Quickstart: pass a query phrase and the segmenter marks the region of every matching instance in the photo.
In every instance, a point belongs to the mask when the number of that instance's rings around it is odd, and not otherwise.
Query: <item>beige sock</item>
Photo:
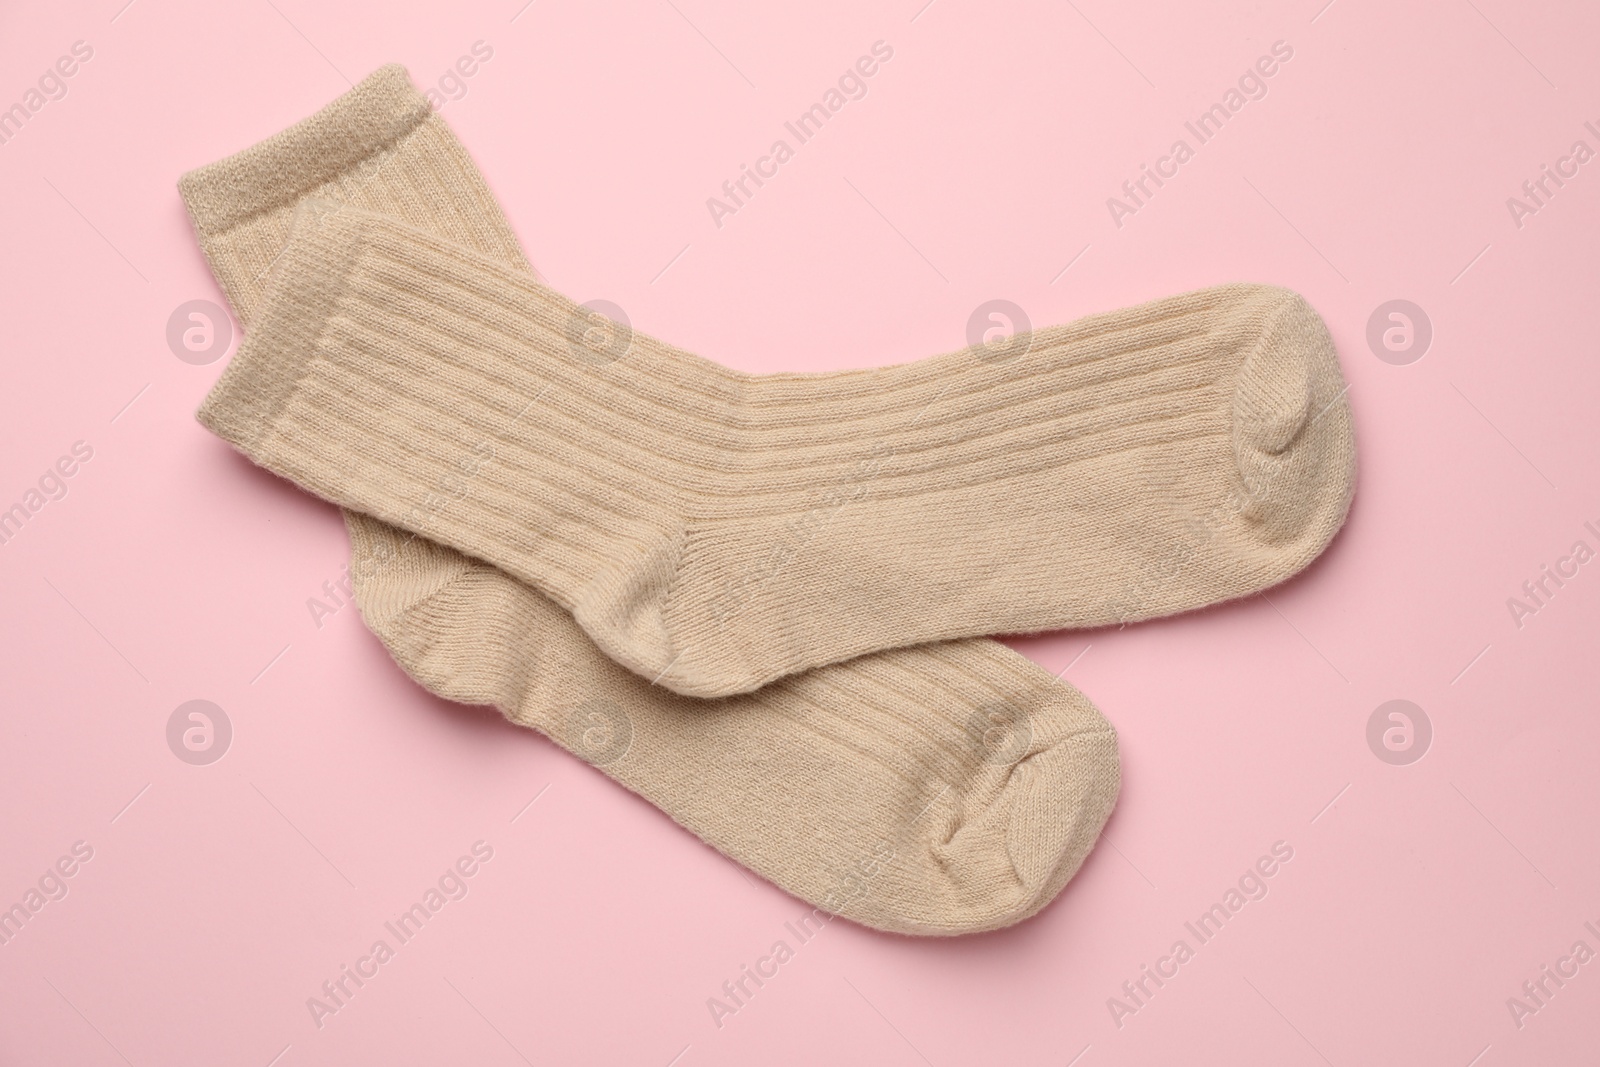
[[[1337,357],[1321,319],[1293,292],[1254,284],[1212,288],[1036,332],[1025,355],[1000,363],[968,350],[877,370],[755,376],[726,369],[641,334],[600,332],[592,314],[523,272],[388,217],[328,205],[306,213],[279,265],[264,316],[200,411],[204,423],[259,461],[328,497],[490,560],[554,598],[620,664],[683,693],[708,697],[748,691],[782,676],[887,648],[983,634],[1094,626],[1180,612],[1247,595],[1287,579],[1317,557],[1341,524],[1353,491],[1354,447]],[[419,501],[481,450],[470,479],[477,506],[430,515]]]
[[[1119,781],[1115,735],[1084,697],[997,643],[974,640],[881,654],[791,678],[749,696],[709,702],[677,696],[620,669],[587,639],[567,612],[499,568],[348,510],[358,600],[364,618],[410,676],[446,699],[497,706],[513,721],[537,729],[659,807],[713,846],[811,904],[877,928],[908,933],[955,934],[1004,926],[1028,917],[1051,899],[1079,867],[1115,801]],[[389,213],[521,268],[524,263],[510,230],[466,154],[397,67],[387,67],[317,115],[254,148],[185,176],[180,184],[208,258],[243,321],[254,323],[271,265],[284,249],[295,203],[311,195]],[[471,487],[457,479],[431,490],[430,514],[475,507]]]

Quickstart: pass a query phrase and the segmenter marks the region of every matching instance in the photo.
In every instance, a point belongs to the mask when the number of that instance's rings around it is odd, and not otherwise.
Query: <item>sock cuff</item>
[[[344,227],[336,238],[329,221],[347,209],[334,202],[307,200],[296,209],[290,240],[284,249],[270,284],[271,298],[265,301],[259,317],[197,412],[199,422],[261,464],[263,460],[256,445],[294,391],[317,352],[317,340],[342,295],[346,278],[362,247],[359,227]]]
[[[293,203],[310,191],[385,149],[428,120],[434,114],[428,100],[413,87],[406,69],[397,63],[381,67],[348,92],[308,118],[249,148],[181,176],[179,191],[202,239],[224,232],[255,215]]]
[[[384,216],[330,201],[307,199],[297,208],[250,331],[197,413],[198,421],[257,463],[323,498],[490,560],[567,607],[587,580],[610,558],[619,542],[640,543],[657,531],[645,521],[653,515],[635,484],[601,485],[590,476],[600,460],[595,449],[569,448],[566,462],[530,453],[517,425],[549,387],[538,368],[468,344],[455,363],[429,350],[429,325],[409,321],[407,310],[440,282],[432,269],[458,261],[481,271],[484,281],[537,286],[531,277]],[[534,523],[518,510],[526,505],[541,512]],[[539,333],[559,338],[558,328],[540,325]],[[551,313],[534,309],[541,322]],[[461,505],[470,491],[474,506]]]

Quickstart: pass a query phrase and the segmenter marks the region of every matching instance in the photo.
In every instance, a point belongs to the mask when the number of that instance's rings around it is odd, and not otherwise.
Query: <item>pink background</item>
[[[1600,922],[1598,562],[1517,627],[1506,601],[1600,522],[1600,367],[1594,323],[1600,160],[1517,227],[1505,201],[1600,123],[1600,11],[1576,2],[1114,4],[810,3],[774,8],[693,0],[429,4],[95,0],[0,13],[0,107],[18,99],[78,39],[95,54],[0,152],[1,508],[81,439],[95,454],[0,553],[0,906],[17,902],[79,840],[94,856],[0,953],[0,1062],[7,1064],[910,1064],[1579,1064],[1600,1045],[1600,961],[1590,962],[1519,1028],[1505,1002]],[[647,804],[493,712],[439,702],[405,679],[349,607],[315,626],[306,605],[347,561],[346,535],[334,509],[249,466],[191,418],[225,361],[190,366],[167,348],[166,320],[186,300],[220,300],[175,193],[176,177],[309,115],[381,63],[400,60],[426,88],[481,39],[494,55],[445,108],[546,279],[575,298],[618,302],[637,327],[746,370],[817,369],[900,361],[961,346],[972,309],[998,296],[1043,325],[1230,279],[1273,282],[1304,292],[1338,340],[1358,429],[1361,481],[1346,531],[1304,576],[1267,596],[1155,625],[1026,639],[1017,646],[1086,692],[1121,732],[1126,787],[1100,847],[1056,903],[1021,928],[957,941],[916,941],[833,924],[719,1029],[705,1002],[784,933],[803,905],[720,858]],[[704,203],[881,38],[895,57],[738,215],[715,227]],[[455,901],[319,1029],[305,1003],[477,840],[495,852]],[[1119,229],[1105,203],[1279,39],[1294,50],[1268,87]],[[1119,1028],[1106,1004],[1278,840],[1295,856],[1236,918]],[[221,761],[193,767],[167,748],[167,717],[196,697],[224,707],[235,734]],[[1424,708],[1435,736],[1420,762],[1390,766],[1367,747],[1367,717],[1395,697]],[[1419,362],[1391,366],[1367,347],[1367,318],[1392,298],[1424,308],[1435,338]]]

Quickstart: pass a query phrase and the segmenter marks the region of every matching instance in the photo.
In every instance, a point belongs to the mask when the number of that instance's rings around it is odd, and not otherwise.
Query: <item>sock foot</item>
[[[1115,731],[1082,695],[999,644],[982,640],[890,652],[784,679],[755,693],[709,701],[678,696],[621,669],[585,638],[570,616],[539,594],[485,564],[461,557],[456,578],[380,615],[369,598],[360,600],[365,620],[402,667],[418,682],[446,699],[497,706],[513,723],[530,727],[646,799],[714,848],[818,909],[885,932],[945,937],[1001,928],[1023,921],[1049,903],[1085,861],[1115,803],[1121,780]],[[356,590],[422,546],[378,522],[351,523]]]

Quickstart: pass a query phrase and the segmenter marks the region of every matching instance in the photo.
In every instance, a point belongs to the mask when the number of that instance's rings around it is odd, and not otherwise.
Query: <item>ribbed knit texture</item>
[[[410,676],[446,699],[498,706],[512,721],[537,729],[657,806],[720,851],[813,905],[880,929],[918,934],[956,934],[1005,926],[1037,912],[1078,869],[1115,802],[1119,778],[1115,734],[1084,697],[997,643],[975,640],[886,653],[791,678],[750,695],[705,702],[674,695],[619,667],[589,641],[566,611],[501,569],[357,512],[347,511],[357,600],[365,620]],[[184,176],[180,186],[211,265],[252,336],[264,289],[285,245],[295,204],[310,196],[385,212],[525,270],[513,236],[465,152],[397,67],[385,67],[314,117],[238,155]],[[460,470],[423,500],[424,516],[475,508],[471,478]]]
[[[748,691],[782,676],[883,649],[983,634],[1104,625],[1182,612],[1254,593],[1294,575],[1320,553],[1344,520],[1355,477],[1351,422],[1334,347],[1320,318],[1292,291],[1252,284],[1211,288],[1036,332],[1025,355],[1000,363],[967,349],[900,366],[825,374],[749,376],[605,323],[524,272],[381,215],[311,201],[280,263],[266,314],[201,412],[202,420],[256,459],[333,499],[493,561],[553,597],[618,662],[679,692],[708,697]],[[428,496],[470,466],[472,508],[430,510]]]

